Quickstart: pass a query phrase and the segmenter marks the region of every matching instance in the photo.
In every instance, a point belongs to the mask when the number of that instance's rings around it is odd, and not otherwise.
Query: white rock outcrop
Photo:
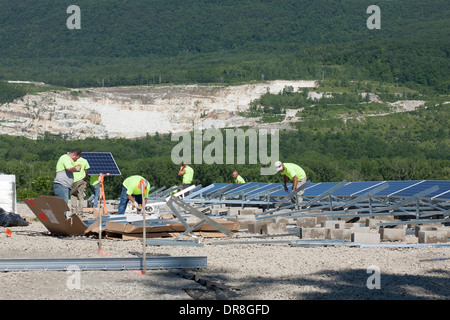
[[[17,135],[35,139],[46,132],[63,135],[70,139],[83,139],[88,137],[107,138],[137,138],[149,135],[190,131],[194,129],[223,128],[241,126],[255,126],[257,119],[238,116],[239,112],[248,110],[250,102],[268,91],[278,93],[288,86],[292,86],[296,92],[300,88],[317,86],[316,81],[278,81],[249,84],[237,86],[203,86],[199,85],[159,86],[149,86],[73,89],[69,91],[45,92],[34,95],[28,95],[11,103],[0,105],[0,134]]]

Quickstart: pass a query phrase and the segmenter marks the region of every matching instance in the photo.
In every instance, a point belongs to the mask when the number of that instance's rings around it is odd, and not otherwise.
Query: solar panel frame
[[[406,197],[413,196],[418,193],[436,185],[440,188],[436,191],[426,196],[425,198],[430,198],[439,194],[445,191],[445,190],[449,190],[450,184],[446,181],[438,181],[424,180],[424,181],[400,192],[395,195],[401,195],[399,196]]]
[[[342,195],[347,196],[352,194],[356,194],[366,189],[366,190],[370,190],[377,183],[373,182],[348,182],[348,183],[331,194],[338,196]]]
[[[248,195],[251,195],[266,191],[267,190],[269,190],[278,186],[281,187],[281,184],[275,183],[268,183],[266,184],[260,185],[258,188],[249,192]]]
[[[332,193],[333,196],[351,196],[355,197],[376,188],[385,183],[390,184],[387,188],[376,193],[374,196],[383,197],[410,197],[426,189],[435,185],[439,185],[439,190],[424,197],[436,200],[450,199],[450,181],[442,180],[417,180],[403,181],[399,180],[397,181],[372,181],[350,182]],[[337,184],[337,182],[319,182],[317,183],[312,183],[305,188],[304,196],[309,197],[314,197],[328,190]],[[277,186],[277,183],[254,183],[250,182],[243,185],[237,185],[225,191],[224,194],[233,193],[249,185],[259,184],[259,189],[249,191],[248,196],[257,193],[267,188],[268,189]],[[287,195],[283,188],[270,192],[270,196],[278,197]],[[228,185],[230,185],[226,183],[215,184],[214,188],[207,190],[210,194]],[[286,183],[289,189],[292,187],[292,183]],[[280,182],[279,186],[284,186]]]
[[[106,175],[106,174],[119,176],[122,175],[120,170],[113,156],[110,152],[83,152],[81,156],[88,161],[90,167],[88,170],[88,175],[97,175],[101,174]]]
[[[213,187],[209,188],[205,193],[204,191],[204,195],[210,195],[216,192],[220,189],[228,185],[227,183],[215,183],[214,182]]]

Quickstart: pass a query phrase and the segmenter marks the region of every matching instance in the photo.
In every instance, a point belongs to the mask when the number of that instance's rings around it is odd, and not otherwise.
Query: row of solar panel
[[[332,195],[339,196],[357,196],[363,194],[388,183],[388,187],[374,193],[375,196],[402,197],[409,197],[425,191],[432,187],[437,186],[437,190],[425,195],[424,198],[435,199],[450,199],[450,181],[424,180],[413,180],[411,181],[380,181],[358,182],[349,182],[332,193]],[[283,196],[287,195],[283,188],[281,183],[262,183],[250,182],[243,184],[233,184],[219,183],[209,186],[205,194],[210,195],[223,189],[223,195],[231,195],[241,192],[248,196],[252,196],[269,192],[271,196]],[[91,175],[101,174],[122,175],[111,153],[105,152],[90,152],[81,154],[90,163],[90,168],[87,172]],[[323,182],[319,183],[312,183],[305,188],[305,196],[317,196],[327,191],[338,184],[338,182]]]
[[[423,198],[445,200],[450,198],[450,181],[426,180],[413,180],[409,181],[379,181],[357,182],[349,182],[330,194],[337,196],[359,196],[377,188],[386,187],[382,190],[375,192],[373,196],[400,197],[410,197],[436,186],[438,189],[423,196]],[[281,183],[262,183],[251,182],[243,184],[235,184],[219,183],[208,186],[202,194],[209,197],[215,193],[224,196],[230,196],[241,193],[250,196],[269,192],[271,196],[283,196],[288,195]],[[317,196],[329,190],[340,182],[320,182],[309,184],[305,189],[305,196],[312,197]],[[290,190],[292,184],[287,184]]]

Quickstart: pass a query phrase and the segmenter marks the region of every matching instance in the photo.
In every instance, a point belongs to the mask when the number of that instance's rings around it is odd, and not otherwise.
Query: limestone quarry
[[[292,129],[291,123],[302,120],[296,114],[304,108],[286,110],[285,118],[281,122],[264,124],[260,117],[252,118],[241,114],[250,108],[250,102],[269,92],[275,94],[290,86],[296,91],[306,88],[318,88],[318,82],[301,80],[295,81],[277,80],[233,86],[193,85],[166,85],[119,87],[83,88],[43,92],[36,94],[29,94],[12,102],[0,105],[0,134],[19,136],[35,139],[45,134],[60,135],[71,140],[92,137],[101,139],[112,138],[122,138],[131,139],[144,137],[148,135],[176,133],[196,130],[217,129],[248,126],[253,128]],[[410,111],[424,104],[426,101],[412,100],[402,100],[392,103],[390,113]],[[308,96],[313,99],[320,99],[324,93],[311,90]],[[375,94],[370,94],[370,101],[381,102]],[[342,114],[342,120],[345,121],[349,118]],[[41,83],[33,84],[42,86],[46,84]],[[371,116],[381,114],[365,114]]]
[[[172,85],[120,87],[108,88],[87,88],[64,91],[45,92],[26,96],[11,103],[0,105],[0,134],[17,135],[35,139],[47,132],[51,134],[61,134],[70,139],[83,139],[87,137],[108,138],[137,138],[149,135],[190,131],[194,129],[223,128],[241,126],[253,126],[257,124],[257,118],[241,117],[239,112],[248,110],[250,101],[258,98],[266,92],[277,93],[287,86],[291,86],[295,89],[307,87],[317,87],[316,81],[279,81],[230,86]]]

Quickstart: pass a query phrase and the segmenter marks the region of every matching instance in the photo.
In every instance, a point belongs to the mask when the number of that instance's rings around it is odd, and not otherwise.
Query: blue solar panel
[[[448,191],[450,191],[450,181],[441,181],[423,180],[410,185],[410,186],[399,191],[393,194],[393,196],[408,197],[413,196],[418,193],[426,190],[434,186],[438,186],[438,190],[424,196],[424,198],[433,198],[433,197],[450,199],[450,195]]]
[[[337,182],[321,182],[323,183],[319,183],[311,185],[306,188],[305,189],[305,196],[310,196],[308,195],[315,196],[319,195],[327,191],[331,188],[338,184]]]
[[[388,195],[390,196],[394,196],[409,197],[414,195],[426,189],[427,189],[426,185],[423,183],[426,181],[422,180],[424,181],[418,181],[405,186],[402,188]],[[432,186],[428,186],[428,189],[430,187]]]
[[[206,195],[211,194],[216,192],[220,189],[228,185],[227,183],[216,183],[212,185],[214,186],[213,187],[208,189],[204,194]]]
[[[268,185],[268,183],[261,183],[253,182],[249,182],[244,184],[238,184],[243,187],[240,188],[243,189],[254,188],[251,190],[257,190],[263,187]]]
[[[374,194],[375,196],[398,197],[410,197],[415,195],[432,187],[437,186],[440,188],[436,191],[424,196],[424,198],[446,199],[450,199],[450,181],[420,180],[411,180],[409,181],[381,181],[355,182],[347,183],[346,185],[332,193],[334,196],[355,196],[360,195],[378,187],[386,183],[389,185],[386,189],[380,191]],[[310,195],[318,195],[319,193],[315,192]]]
[[[435,182],[439,186],[439,190],[436,191],[427,196],[428,197],[432,199],[450,199],[450,181],[432,181]]]
[[[273,196],[281,196],[283,197],[289,194],[285,191],[284,190],[284,185],[280,183],[281,189],[271,193],[270,195]],[[292,186],[292,184],[290,183],[287,184],[288,190],[291,190]]]
[[[83,152],[82,157],[87,160],[90,166],[90,169],[88,169],[88,175],[110,174],[111,175],[122,175],[111,153],[107,152]]]
[[[399,196],[398,193],[409,188],[413,185],[421,182],[421,180],[413,180],[409,181],[386,181],[389,183],[389,187],[375,195],[384,196],[390,196],[388,197],[395,196]]]
[[[381,182],[349,182],[344,186],[333,192],[333,195],[340,195],[353,196],[360,195],[364,193],[368,192],[383,183]]]
[[[248,194],[251,195],[266,191],[267,191],[273,188],[277,187],[281,188],[282,186],[282,184],[278,183],[268,183],[262,184],[263,183],[259,184],[258,188],[250,191]]]
[[[331,195],[338,196],[357,196],[368,192],[387,183],[389,186],[383,190],[377,192],[373,196],[398,197],[410,197],[430,188],[437,185],[440,189],[427,195],[423,198],[434,199],[450,199],[450,181],[426,180],[412,180],[410,181],[377,181],[355,182],[349,182],[342,187],[334,191]],[[269,196],[283,197],[288,194],[284,189],[282,183],[251,183],[237,184],[223,192],[226,194],[240,191],[251,186],[257,186],[257,189],[251,189],[247,194],[251,195],[279,186],[281,189],[271,192]],[[338,184],[338,182],[321,182],[309,184],[305,189],[304,196],[309,197],[315,197],[327,191]],[[208,190],[208,193],[214,192],[231,184],[223,183],[215,184],[213,189]],[[292,183],[287,183],[289,193],[291,191]]]

